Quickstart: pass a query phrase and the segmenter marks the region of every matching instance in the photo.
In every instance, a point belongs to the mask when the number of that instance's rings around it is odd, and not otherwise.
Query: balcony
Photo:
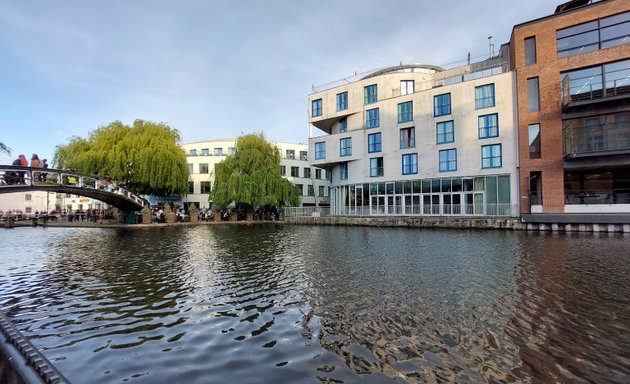
[[[630,97],[630,60],[623,61],[566,73],[561,80],[561,97],[562,109],[565,113],[576,107],[606,102],[625,101]]]
[[[604,123],[582,126],[566,126],[563,131],[564,137],[564,155],[565,159],[569,159],[581,157],[630,153],[630,121],[626,122]]]

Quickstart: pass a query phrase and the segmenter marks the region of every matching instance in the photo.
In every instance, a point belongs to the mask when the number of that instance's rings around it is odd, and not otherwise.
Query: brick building
[[[520,178],[520,211],[525,222],[630,223],[630,0],[607,0],[601,1],[575,0],[558,6],[554,14],[514,26],[511,38],[511,67],[516,73]]]

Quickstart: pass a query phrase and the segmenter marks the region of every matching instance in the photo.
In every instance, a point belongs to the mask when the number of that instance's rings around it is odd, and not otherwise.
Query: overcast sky
[[[363,0],[359,1],[317,0],[212,1],[208,0],[110,0],[106,1],[64,0],[55,1],[3,0],[0,4],[0,141],[13,149],[12,159],[0,154],[0,162],[6,163],[23,152],[29,159],[32,152],[52,160],[55,147],[74,135],[84,137],[92,130],[115,120],[131,123],[136,118],[167,123],[181,132],[183,142],[232,137],[245,133],[263,131],[269,140],[306,143],[308,138],[307,99],[312,86],[336,80],[354,73],[400,63],[422,63],[439,65],[465,59],[468,52],[474,57],[488,54],[488,36],[492,35],[497,48],[509,40],[513,25],[550,14],[561,1],[453,0]]]

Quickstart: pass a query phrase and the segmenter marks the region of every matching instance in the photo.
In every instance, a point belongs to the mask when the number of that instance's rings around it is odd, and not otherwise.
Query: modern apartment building
[[[311,165],[331,173],[331,203],[333,214],[386,215],[413,215],[518,216],[518,190],[516,116],[514,111],[515,83],[514,73],[509,71],[509,47],[504,45],[497,56],[487,60],[447,70],[433,65],[399,65],[372,72],[348,81],[335,82],[318,88],[308,97],[309,121],[312,126],[309,147]]]
[[[181,198],[183,203],[196,203],[201,209],[209,207],[209,197],[214,181],[214,166],[236,151],[236,139],[222,139],[197,142],[182,145],[186,153],[190,177],[189,182],[189,194]],[[327,179],[326,171],[319,169],[313,169],[308,163],[308,146],[304,144],[295,144],[276,142],[271,142],[281,151],[281,164],[279,172],[295,185],[301,197],[301,206],[328,205],[329,188],[330,184]]]
[[[520,161],[520,206],[523,219],[528,222],[628,223],[630,216],[630,1],[624,0],[587,1],[579,0],[560,5],[552,15],[514,26],[510,43],[512,50],[511,64],[516,77],[517,91],[518,130]]]

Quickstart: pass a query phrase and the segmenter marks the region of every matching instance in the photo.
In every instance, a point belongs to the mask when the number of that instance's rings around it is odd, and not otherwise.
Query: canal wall
[[[463,228],[474,229],[493,229],[562,232],[581,232],[630,233],[630,224],[606,224],[588,223],[584,224],[570,223],[527,223],[518,218],[477,218],[455,217],[410,217],[398,216],[376,217],[353,217],[325,216],[323,217],[285,217],[283,221],[289,224],[306,225],[326,225],[392,227],[423,228],[448,228],[459,229]]]

